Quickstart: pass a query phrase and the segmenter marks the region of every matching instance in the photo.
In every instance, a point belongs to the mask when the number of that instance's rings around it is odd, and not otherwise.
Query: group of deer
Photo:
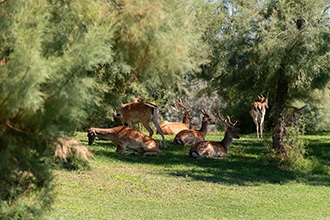
[[[117,112],[121,119],[124,125],[111,128],[90,128],[88,131],[88,141],[90,146],[93,143],[96,137],[103,139],[110,140],[117,146],[116,152],[123,154],[127,148],[133,150],[129,153],[136,153],[144,155],[156,155],[161,154],[160,145],[156,140],[152,138],[153,133],[154,133],[149,124],[151,121],[156,126],[157,132],[161,135],[162,139],[161,145],[165,148],[167,147],[164,139],[164,135],[172,135],[176,134],[174,141],[175,144],[187,145],[191,146],[190,152],[190,156],[197,158],[198,157],[213,157],[230,156],[227,152],[231,144],[233,138],[239,138],[237,130],[238,130],[235,126],[237,122],[232,123],[229,116],[227,116],[227,120],[222,119],[218,111],[217,110],[216,115],[227,127],[223,140],[219,142],[211,141],[205,141],[205,137],[207,134],[209,124],[215,124],[214,119],[203,109],[201,111],[203,115],[201,128],[199,130],[191,129],[191,125],[197,124],[192,117],[190,112],[183,104],[181,100],[176,103],[184,110],[182,123],[178,122],[169,122],[165,121],[159,124],[159,120],[160,114],[157,106],[149,103],[135,101],[121,105]],[[134,129],[132,124],[141,122],[148,131],[150,136],[148,136]],[[172,108],[179,111],[175,103]]]

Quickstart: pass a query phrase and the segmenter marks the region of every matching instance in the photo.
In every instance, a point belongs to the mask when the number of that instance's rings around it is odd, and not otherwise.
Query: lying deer
[[[176,105],[177,104],[174,104],[171,106],[174,110],[183,114],[183,118],[182,123],[178,122],[172,122],[164,121],[160,123],[160,126],[165,136],[166,135],[173,135],[178,133],[183,130],[190,129],[191,127],[191,125],[195,125],[197,123],[196,122],[191,115],[191,113],[183,103],[181,99],[175,102],[185,111],[183,113],[180,111]]]
[[[227,153],[228,151],[230,146],[233,138],[239,139],[238,130],[235,126],[237,122],[233,123],[230,121],[230,117],[228,115],[227,117],[228,121],[222,119],[217,110],[217,117],[223,122],[224,122],[227,127],[223,140],[219,142],[213,141],[205,141],[199,142],[192,146],[189,153],[191,157],[198,158],[205,158],[203,157],[209,158],[218,157],[231,156]]]
[[[118,110],[119,116],[121,117],[123,124],[128,124],[132,129],[133,127],[133,123],[136,123],[141,122],[148,131],[149,132],[149,136],[152,137],[153,133],[154,133],[152,129],[149,124],[152,121],[156,128],[158,132],[162,137],[162,140],[164,148],[166,148],[166,142],[165,142],[163,133],[159,125],[159,121],[160,113],[158,108],[156,105],[149,103],[134,101],[133,102],[122,104]]]
[[[266,114],[266,108],[268,108],[268,95],[265,99],[262,94],[261,96],[258,96],[259,102],[254,102],[250,108],[250,114],[253,119],[254,122],[256,127],[257,137],[258,138],[262,138],[263,134],[264,123],[264,119]]]
[[[174,144],[178,144],[186,146],[189,145],[193,145],[198,142],[206,140],[205,139],[206,134],[207,136],[208,130],[208,125],[211,124],[215,124],[215,120],[208,115],[204,109],[201,111],[203,115],[202,120],[202,124],[200,129],[199,130],[189,129],[183,130],[178,133],[175,137],[174,140]]]
[[[90,128],[88,131],[88,145],[92,145],[96,137],[112,141],[117,147],[116,152],[122,154],[124,153],[126,148],[134,150],[131,153],[136,153],[144,155],[156,155],[161,154],[162,150],[159,150],[159,143],[150,137],[136,130],[129,127],[123,126],[120,126],[112,128]]]

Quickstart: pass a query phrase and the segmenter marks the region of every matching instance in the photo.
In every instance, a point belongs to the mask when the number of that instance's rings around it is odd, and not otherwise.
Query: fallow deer
[[[8,61],[6,57],[4,57],[4,58],[0,60],[0,66],[2,66],[6,65]]]
[[[186,146],[189,145],[193,145],[198,142],[206,140],[205,139],[206,134],[207,136],[208,130],[208,125],[211,124],[215,124],[215,120],[209,115],[208,115],[204,109],[201,111],[203,115],[202,120],[202,124],[200,129],[199,130],[189,129],[183,130],[178,133],[175,137],[173,142],[175,143],[173,144],[178,144]]]
[[[144,155],[156,155],[161,154],[162,150],[159,150],[159,143],[152,138],[132,128],[124,126],[118,126],[113,128],[90,128],[88,131],[88,145],[92,145],[96,137],[112,141],[117,147],[116,152],[122,154],[124,153],[126,148],[133,150],[133,152]]]
[[[184,111],[183,113],[180,111],[176,105],[177,104],[174,104],[171,106],[174,110],[183,114],[183,118],[182,123],[178,122],[172,122],[164,121],[160,123],[160,126],[165,136],[166,135],[173,135],[178,133],[182,130],[189,129],[191,128],[191,125],[195,125],[197,123],[196,122],[191,115],[191,113],[183,103],[181,99],[176,101],[177,103]]]
[[[258,96],[259,102],[254,102],[251,107],[250,110],[250,114],[255,124],[257,133],[257,138],[262,138],[263,134],[264,123],[264,119],[266,114],[266,108],[268,108],[268,95],[265,99],[262,94],[261,96]]]
[[[281,116],[280,120],[282,120],[282,123],[280,123],[280,126],[282,126],[281,130],[285,133],[286,139],[289,144],[290,140],[289,133],[287,129],[289,127],[297,126],[298,129],[300,126],[298,122],[303,118],[303,110],[307,108],[308,107],[308,103],[305,104],[305,105],[300,108],[295,107],[293,106],[289,106],[285,108],[280,116]]]
[[[122,104],[118,110],[119,115],[122,119],[123,124],[128,124],[132,129],[133,127],[133,123],[136,123],[141,122],[148,131],[149,132],[149,136],[152,137],[154,132],[153,131],[149,124],[152,121],[161,137],[162,137],[163,147],[166,148],[166,144],[163,133],[160,127],[159,123],[159,119],[160,115],[159,108],[155,105],[150,103],[133,101],[133,102]]]
[[[302,115],[303,110],[307,108],[308,107],[308,103],[305,104],[305,105],[300,108],[294,107],[295,106],[290,106],[286,107],[283,113],[282,114],[284,117],[285,122],[285,126],[288,127],[290,126],[297,121],[302,118],[303,114]]]
[[[208,158],[219,157],[230,156],[228,153],[233,138],[239,139],[238,130],[235,126],[237,122],[233,123],[231,121],[229,116],[227,116],[228,121],[221,118],[217,110],[217,117],[227,126],[225,134],[223,140],[219,142],[213,141],[204,141],[196,143],[195,145],[191,147],[189,154],[191,157],[198,158],[204,158],[204,157]]]

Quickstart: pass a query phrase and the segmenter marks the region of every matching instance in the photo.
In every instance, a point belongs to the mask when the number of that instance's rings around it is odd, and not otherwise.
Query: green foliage
[[[109,61],[112,55],[110,46],[108,42],[112,35],[110,30],[111,20],[105,20],[105,11],[99,10],[100,3],[87,1],[57,2],[42,0],[36,1],[6,1],[0,5],[2,12],[0,22],[0,52],[8,58],[6,65],[0,67],[1,76],[0,85],[0,91],[2,95],[0,99],[0,151],[2,158],[0,165],[0,171],[2,175],[0,179],[1,191],[0,214],[1,218],[14,218],[29,219],[40,217],[50,206],[53,199],[52,186],[52,174],[51,170],[54,151],[53,143],[57,137],[68,136],[81,127],[87,118],[92,107],[98,105],[102,97],[103,88],[98,86],[95,80],[89,76],[91,72],[95,72],[97,66]]]
[[[115,21],[113,49],[114,53],[113,59],[105,65],[99,67],[97,75],[98,81],[106,83],[106,94],[101,106],[95,110],[89,125],[98,126],[110,126],[114,124],[109,125],[109,121],[113,121],[113,111],[122,103],[130,102],[134,98],[140,98],[141,100],[154,102],[161,108],[177,99],[179,94],[185,93],[182,88],[181,77],[186,71],[198,71],[201,64],[206,63],[206,59],[209,51],[208,46],[202,39],[204,27],[204,21],[209,20],[210,13],[209,9],[205,2],[196,0],[186,1],[157,2],[148,0],[140,1],[133,0],[113,1],[109,0],[107,5]]]
[[[283,137],[284,146],[280,149],[276,150],[268,145],[267,144],[269,153],[265,156],[264,160],[269,164],[275,165],[280,168],[286,170],[296,170],[303,172],[307,172],[311,171],[311,164],[312,164],[309,160],[305,158],[306,153],[306,149],[308,146],[308,144],[304,138],[303,138],[305,130],[305,126],[304,119],[302,118],[297,121],[292,124],[292,125],[285,127],[285,137]]]
[[[142,97],[148,101],[157,100],[161,105],[176,95],[172,92],[177,89],[184,71],[195,70],[206,60],[207,46],[202,40],[205,4],[201,1],[176,2],[164,3],[148,1],[93,1],[89,0],[69,1],[40,0],[34,1],[8,1],[0,2],[0,49],[1,59],[5,58],[8,62],[0,66],[1,75],[0,84],[0,141],[1,145],[0,152],[3,159],[0,163],[0,172],[4,174],[0,179],[1,191],[1,217],[7,215],[13,218],[32,218],[40,215],[52,199],[51,188],[54,141],[59,137],[71,136],[75,131],[92,124],[94,120],[106,124],[112,117],[113,110],[122,102],[131,101],[131,97]],[[29,198],[41,192],[45,192],[42,197],[33,203],[26,202],[25,198]],[[68,166],[79,167],[81,163],[75,157],[66,162]]]
[[[330,35],[327,8],[328,1],[319,1],[306,0],[298,2],[284,1],[227,1],[220,3],[216,20],[208,25],[209,30],[204,38],[213,48],[213,53],[210,57],[211,62],[203,67],[202,73],[197,76],[209,81],[208,89],[212,90],[216,89],[220,97],[228,103],[225,111],[232,111],[239,120],[243,122],[249,121],[249,124],[244,124],[243,129],[250,133],[254,127],[251,119],[247,120],[247,113],[251,103],[256,100],[257,94],[269,95],[269,108],[268,112],[270,119],[265,121],[270,126],[275,126],[274,122],[284,107],[289,105],[296,101],[311,102],[316,98],[312,91],[317,88],[324,88],[330,79],[328,62],[329,58],[329,46],[328,41]],[[298,27],[299,22],[303,23]]]

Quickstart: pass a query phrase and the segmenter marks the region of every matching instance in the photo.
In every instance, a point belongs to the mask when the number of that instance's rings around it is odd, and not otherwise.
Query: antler
[[[234,123],[232,123],[230,118],[227,114],[227,117],[228,121],[224,119],[221,118],[220,114],[218,109],[216,109],[216,115],[226,126],[230,127],[234,127],[236,125],[237,121]]]
[[[200,110],[203,115],[207,115],[208,117],[207,111],[206,113],[205,109],[202,109]]]
[[[183,103],[181,98],[180,100],[178,100],[176,101],[180,107],[184,109],[186,112],[187,110],[187,109],[185,105]]]
[[[237,120],[235,123],[232,123],[229,116],[227,115],[228,122],[231,126],[235,126],[237,124]]]
[[[176,102],[180,107],[186,111],[188,111],[186,107],[186,105],[185,107],[181,99],[180,100],[176,100]],[[171,105],[172,109],[173,109],[178,112],[180,112],[180,111],[177,107],[175,103]]]

